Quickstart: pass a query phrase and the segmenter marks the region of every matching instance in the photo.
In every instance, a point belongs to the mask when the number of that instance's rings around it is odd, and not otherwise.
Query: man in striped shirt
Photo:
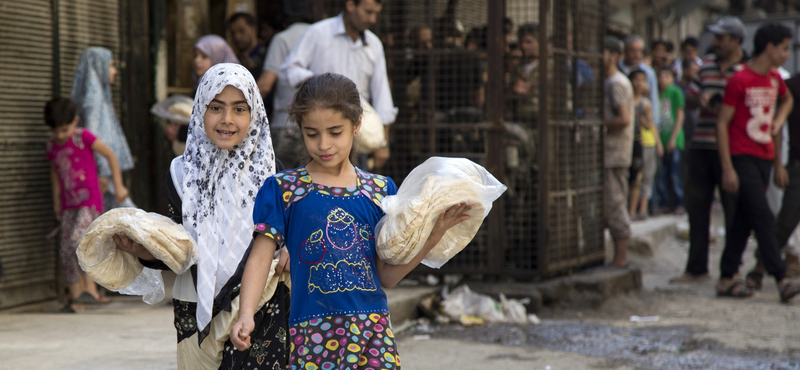
[[[689,218],[690,230],[690,249],[685,273],[670,280],[674,282],[704,280],[710,278],[708,268],[710,212],[715,190],[721,184],[722,170],[717,150],[716,127],[723,96],[729,78],[742,69],[748,58],[740,46],[745,37],[745,27],[737,17],[725,17],[707,28],[714,36],[713,46],[714,54],[705,57],[698,76],[691,84],[686,99],[686,109],[700,108],[700,115],[695,127],[687,127],[685,131],[687,140],[684,162],[685,206]],[[732,195],[720,190],[720,199],[725,213],[726,225],[728,229],[735,208]]]

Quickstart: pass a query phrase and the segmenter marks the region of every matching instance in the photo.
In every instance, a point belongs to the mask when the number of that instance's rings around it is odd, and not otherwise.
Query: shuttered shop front
[[[18,1],[0,0],[0,92],[0,261],[5,269],[0,279],[0,309],[56,297],[56,251],[54,242],[44,237],[55,226],[52,208],[49,164],[45,157],[45,144],[50,132],[43,122],[43,106],[52,97],[53,83],[53,47],[52,12],[50,0],[34,0]]]
[[[87,47],[98,46],[104,47],[112,51],[116,65],[122,71],[123,69],[119,62],[120,41],[119,20],[119,2],[103,0],[59,0],[59,42],[61,90],[62,96],[69,97],[72,88],[73,78],[81,54]],[[120,118],[120,104],[121,100],[120,83],[116,82],[112,87],[112,95],[117,115]],[[122,79],[117,77],[117,81]]]
[[[4,269],[0,282],[0,309],[56,298],[59,280],[63,280],[57,269],[57,252],[55,240],[46,240],[46,235],[56,226],[53,215],[49,164],[45,157],[45,145],[50,136],[49,128],[43,122],[43,105],[54,95],[69,96],[76,67],[82,51],[91,46],[103,46],[113,51],[117,62],[120,48],[119,2],[96,0],[0,0],[0,123],[0,260]],[[118,83],[112,87],[115,106],[119,115],[120,99],[120,88]]]

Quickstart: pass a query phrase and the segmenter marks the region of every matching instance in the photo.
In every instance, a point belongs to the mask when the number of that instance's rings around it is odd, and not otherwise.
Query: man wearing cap
[[[690,137],[687,138],[684,167],[685,191],[685,207],[689,218],[690,234],[690,247],[686,269],[683,275],[670,279],[674,282],[705,280],[710,278],[708,268],[710,213],[715,189],[721,185],[722,177],[722,169],[717,150],[717,121],[728,80],[737,72],[743,69],[748,57],[741,48],[741,44],[745,37],[745,27],[737,17],[727,16],[707,28],[714,36],[713,46],[714,53],[705,57],[697,77],[690,86],[686,99],[686,109],[700,108],[700,115]],[[729,230],[735,206],[733,196],[724,191],[719,191],[720,198],[725,214],[726,229]]]
[[[649,98],[652,108],[653,121],[656,125],[660,125],[660,117],[659,90],[657,77],[654,69],[648,65],[644,63],[643,59],[644,55],[644,41],[639,35],[632,35],[625,38],[624,55],[624,59],[618,62],[618,70],[628,77],[633,70],[640,70],[644,71],[647,78],[647,83],[650,89]]]
[[[617,65],[623,50],[622,41],[613,37],[606,37],[603,54],[605,71],[607,77],[604,83],[604,124],[607,130],[604,153],[605,189],[605,206],[608,227],[615,244],[613,266],[622,268],[627,267],[627,260],[626,256],[629,238],[631,234],[630,221],[627,204],[628,196],[629,171],[632,161],[634,134],[633,118],[635,109],[632,85],[627,76],[619,71]]]

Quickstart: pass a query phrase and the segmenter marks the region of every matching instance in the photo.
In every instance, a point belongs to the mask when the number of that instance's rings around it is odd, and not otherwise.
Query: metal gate
[[[0,211],[0,261],[4,270],[0,279],[0,309],[28,302],[56,297],[56,254],[54,243],[45,239],[45,235],[55,227],[52,208],[50,182],[50,166],[45,156],[45,142],[51,134],[43,121],[43,106],[52,97],[53,85],[52,15],[50,0],[27,1],[0,1],[0,84],[4,88],[0,92]]]
[[[0,309],[54,298],[58,295],[57,253],[54,241],[44,238],[55,227],[50,182],[50,166],[45,156],[45,144],[51,135],[43,119],[43,106],[54,95],[69,96],[79,56],[87,46],[103,46],[113,51],[120,67],[120,62],[119,2],[96,0],[52,1],[54,0],[12,1],[0,0],[0,80],[4,88],[0,96],[0,211],[0,260],[4,268],[0,281]],[[121,101],[119,83],[113,86],[114,102],[118,112]]]
[[[431,156],[466,157],[484,166],[508,186],[508,192],[498,201],[471,245],[438,271],[420,268],[419,273],[467,273],[527,277],[545,276],[604,261],[604,247],[602,85],[602,47],[607,11],[606,1],[584,0],[408,0],[385,1],[374,31],[383,41],[394,102],[401,109],[391,135],[392,157],[383,172],[400,184],[408,172]],[[333,16],[342,10],[342,1],[325,1],[324,13]]]

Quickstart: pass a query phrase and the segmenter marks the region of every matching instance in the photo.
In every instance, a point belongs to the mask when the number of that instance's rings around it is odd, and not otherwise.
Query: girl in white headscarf
[[[195,99],[185,154],[174,159],[170,167],[170,179],[167,185],[170,199],[169,214],[174,221],[180,223],[196,241],[199,260],[189,273],[178,276],[173,289],[176,328],[178,332],[178,364],[180,369],[242,369],[246,363],[248,369],[263,369],[284,368],[287,362],[286,331],[288,316],[288,274],[282,274],[276,259],[273,264],[272,280],[262,296],[258,313],[258,345],[246,351],[238,351],[229,343],[228,334],[238,313],[239,299],[239,286],[246,258],[249,254],[254,226],[252,215],[256,193],[266,179],[275,173],[275,161],[265,109],[255,81],[247,69],[237,64],[224,63],[213,66],[200,81]],[[166,269],[166,265],[156,259],[139,244],[132,243],[127,237],[114,237],[119,248],[140,258],[146,267]]]

